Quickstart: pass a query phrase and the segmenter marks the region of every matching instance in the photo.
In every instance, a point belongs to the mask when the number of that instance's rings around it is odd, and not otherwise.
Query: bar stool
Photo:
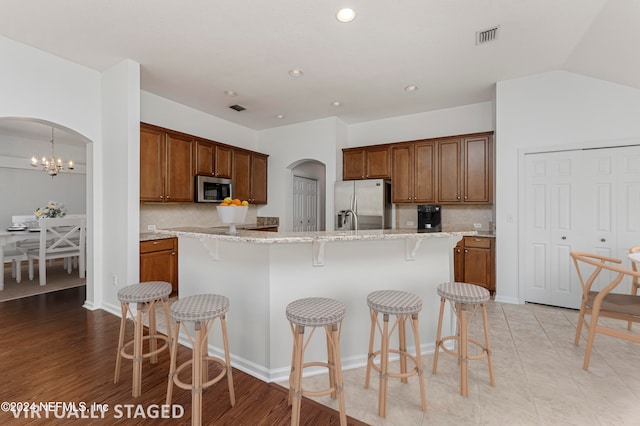
[[[235,396],[232,375],[232,370],[229,353],[226,323],[226,317],[230,304],[227,297],[215,294],[201,294],[182,298],[171,305],[171,316],[176,322],[174,330],[171,352],[170,370],[168,380],[166,404],[171,405],[173,384],[183,389],[190,389],[192,394],[192,425],[202,425],[202,394],[203,390],[222,380],[227,375],[231,407],[235,405]],[[208,335],[216,318],[220,318],[224,349],[225,360],[208,355]],[[181,324],[192,347],[192,359],[187,361],[176,367],[178,340]],[[208,361],[216,362],[221,368],[220,374],[208,381]],[[192,383],[186,383],[179,379],[179,373],[191,364],[191,377]],[[193,323],[195,332],[193,337],[184,323]]]
[[[293,301],[286,308],[286,316],[289,321],[294,342],[290,375],[289,403],[292,407],[291,425],[299,426],[301,401],[302,396],[320,396],[330,394],[333,399],[338,398],[340,425],[347,426],[346,413],[343,388],[343,381],[340,352],[340,338],[342,321],[346,312],[345,306],[340,302],[328,298],[312,297]],[[312,362],[304,363],[304,352],[317,327],[324,327],[326,334],[328,362]],[[302,373],[304,368],[312,366],[326,367],[329,371],[329,389],[317,391],[307,391],[302,389]],[[304,339],[305,327],[312,327],[311,331],[305,343]]]
[[[371,321],[371,326],[365,385],[365,389],[369,387],[371,368],[378,372],[380,380],[378,408],[378,415],[384,418],[386,414],[386,399],[388,378],[400,378],[402,383],[408,383],[407,378],[417,374],[419,381],[421,400],[421,410],[426,411],[426,396],[419,338],[418,315],[422,308],[422,300],[416,295],[407,292],[395,290],[383,290],[370,293],[367,297],[367,302],[370,309]],[[415,356],[408,353],[406,347],[406,321],[409,316],[416,349]],[[389,351],[400,355],[400,372],[388,372],[388,366]],[[399,349],[389,349],[389,337],[398,326]],[[380,350],[373,352],[376,326],[381,335],[381,346]],[[407,372],[407,359],[412,359],[416,369]],[[389,315],[396,315],[396,321],[389,331]],[[383,326],[381,327],[378,317],[379,313],[383,314]],[[375,365],[374,359],[380,355],[380,366]]]
[[[121,362],[122,358],[133,360],[133,377],[132,396],[137,397],[141,395],[142,362],[144,358],[151,358],[151,363],[157,363],[157,354],[169,347],[171,333],[169,316],[168,297],[172,290],[172,286],[169,282],[157,281],[150,281],[126,286],[118,291],[118,298],[121,303],[121,320],[117,355],[114,379],[114,384],[119,381]],[[156,327],[155,306],[156,302],[161,302],[164,311],[167,330],[167,336],[157,333]],[[134,339],[125,344],[124,339],[128,315],[134,321]],[[144,321],[146,316],[148,318],[149,326],[149,334],[144,337]],[[149,352],[143,352],[143,340],[149,340]],[[136,303],[136,310],[135,315],[131,308],[132,303]],[[126,349],[133,344],[133,351],[129,354]],[[163,345],[158,348],[157,344],[158,340],[164,341]]]
[[[488,362],[491,386],[495,386],[494,376],[489,338],[486,303],[490,298],[490,292],[483,287],[465,283],[453,282],[439,284],[437,291],[441,299],[433,367],[433,374],[436,374],[439,351],[440,347],[445,352],[457,358],[460,366],[460,395],[468,397],[468,361],[480,359],[487,357]],[[458,326],[457,335],[441,338],[445,300],[449,300],[457,318]],[[479,307],[481,307],[483,319],[485,340],[484,344],[468,338],[468,325]],[[478,355],[468,355],[468,347],[469,342],[482,349],[482,353]],[[443,343],[448,340],[455,340],[459,343],[457,352],[446,348]]]

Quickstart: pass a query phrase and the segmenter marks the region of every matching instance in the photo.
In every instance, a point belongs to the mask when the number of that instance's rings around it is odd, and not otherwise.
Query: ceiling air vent
[[[498,36],[499,25],[490,29],[485,30],[476,32],[476,45],[479,45],[497,40]]]
[[[246,110],[247,109],[239,105],[236,104],[229,107],[230,108],[239,112],[242,111]]]

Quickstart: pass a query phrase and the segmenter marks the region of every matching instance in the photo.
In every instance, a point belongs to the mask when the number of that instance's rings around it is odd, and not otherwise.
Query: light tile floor
[[[586,335],[584,331],[580,346],[573,345],[578,311],[530,304],[518,305],[489,302],[488,311],[496,387],[490,387],[486,359],[470,362],[469,375],[469,398],[459,396],[459,369],[454,357],[440,354],[437,375],[431,375],[433,354],[423,355],[426,378],[427,412],[421,412],[417,377],[410,378],[408,384],[401,384],[397,378],[389,381],[387,416],[383,419],[377,416],[378,382],[372,373],[370,389],[363,389],[365,368],[345,370],[345,396],[348,415],[372,425],[583,425],[640,425],[640,344],[597,334],[589,372],[582,370]],[[303,387],[311,389],[321,389],[327,382],[327,374],[303,379]],[[483,341],[481,316],[477,316],[471,325],[470,331],[475,339]],[[336,409],[337,404],[327,396],[314,399]],[[608,324],[624,328],[627,324],[620,321],[608,320]],[[640,334],[640,325],[635,325],[635,331]]]

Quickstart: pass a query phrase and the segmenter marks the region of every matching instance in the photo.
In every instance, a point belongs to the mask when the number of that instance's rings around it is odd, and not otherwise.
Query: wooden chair
[[[33,280],[34,276],[33,263],[34,259],[38,259],[40,286],[46,285],[46,261],[52,259],[78,258],[79,278],[85,278],[85,247],[86,217],[82,216],[73,216],[75,217],[51,218],[42,218],[40,221],[40,238],[38,247],[24,250],[28,258],[29,272],[29,279]],[[67,270],[70,274],[72,270],[72,262],[67,261]]]
[[[640,335],[622,329],[608,327],[599,322],[599,317],[606,317],[631,322],[640,322],[640,296],[633,294],[621,294],[611,292],[627,277],[637,282],[640,277],[640,272],[616,266],[622,263],[619,259],[581,252],[570,252],[583,290],[583,294],[574,344],[579,345],[580,337],[583,323],[588,329],[588,337],[583,366],[583,370],[588,370],[590,357],[594,342],[596,333],[601,333],[606,335],[640,343]],[[599,291],[591,290],[594,284],[599,277],[601,282],[607,272],[612,279]],[[590,321],[586,320],[586,315],[590,315]],[[605,270],[605,274],[600,275]]]
[[[638,272],[638,270],[636,262],[640,262],[640,246],[633,246],[629,251],[629,256],[631,260],[631,266],[633,271]],[[638,277],[634,277],[632,281],[632,285],[631,292],[632,295],[637,295],[640,285]],[[629,320],[627,329],[630,330],[632,329],[632,321]]]

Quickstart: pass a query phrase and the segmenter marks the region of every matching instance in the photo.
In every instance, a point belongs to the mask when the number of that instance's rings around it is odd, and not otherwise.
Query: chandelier
[[[51,144],[51,153],[48,159],[43,156],[39,165],[36,158],[32,156],[31,162],[32,167],[41,167],[43,171],[47,172],[52,178],[56,176],[59,172],[65,171],[65,167],[62,162],[61,158],[55,156],[54,145],[54,129],[52,126],[52,137],[50,142]],[[68,163],[67,168],[70,171],[74,169],[73,161],[70,160]]]

